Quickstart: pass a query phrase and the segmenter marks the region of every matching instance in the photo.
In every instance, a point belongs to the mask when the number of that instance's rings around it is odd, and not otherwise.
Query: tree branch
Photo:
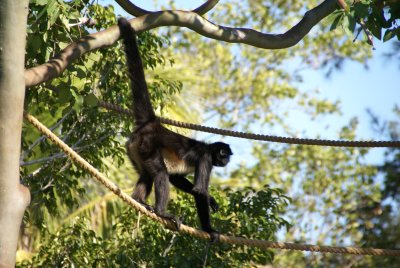
[[[242,28],[234,28],[216,25],[193,12],[183,11],[160,11],[149,14],[130,20],[132,27],[138,32],[164,26],[175,26],[186,27],[204,36],[214,39],[231,43],[241,43],[265,49],[278,49],[287,48],[295,45],[320,21],[334,11],[337,7],[337,0],[326,0],[318,6],[306,12],[304,16],[300,22],[283,34],[270,34],[262,33],[252,29]],[[113,45],[119,38],[119,30],[116,25],[105,30],[91,34],[69,45],[54,58],[50,60],[47,63],[25,70],[25,79],[26,87],[37,85],[60,75],[72,61],[86,53],[93,50]]]
[[[347,5],[345,1],[346,0],[337,0],[338,5],[343,9],[347,9]]]
[[[128,0],[115,0],[125,11],[132,15],[136,17],[138,17],[149,14],[154,13],[156,12],[154,12],[143,9],[137,6],[130,1]],[[192,12],[200,15],[204,15],[205,14],[213,8],[219,1],[220,0],[208,0],[208,1],[192,11]]]

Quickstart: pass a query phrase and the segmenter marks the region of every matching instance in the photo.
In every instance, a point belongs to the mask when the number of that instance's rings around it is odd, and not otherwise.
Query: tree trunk
[[[20,185],[19,172],[19,164],[24,95],[25,94],[24,65],[28,4],[28,0],[0,0],[0,268],[15,266],[15,257],[19,231],[23,215],[26,207],[30,201],[30,196],[29,191],[24,186]]]

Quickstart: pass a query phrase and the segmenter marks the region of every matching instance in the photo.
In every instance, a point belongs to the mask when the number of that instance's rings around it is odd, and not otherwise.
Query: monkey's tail
[[[139,52],[136,39],[136,34],[135,30],[131,27],[130,23],[124,18],[118,18],[118,24],[125,48],[125,51],[127,59],[127,63],[129,75],[131,82],[131,86],[133,98],[133,107],[135,122],[137,126],[139,126],[156,118],[153,107],[151,103],[146,81],[142,61]]]

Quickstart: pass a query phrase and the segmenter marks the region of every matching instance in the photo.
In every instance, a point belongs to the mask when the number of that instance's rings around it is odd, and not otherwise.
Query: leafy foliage
[[[340,25],[351,34],[356,30],[356,25],[359,24],[357,36],[363,30],[368,43],[372,45],[371,38],[371,34],[376,38],[380,40],[387,41],[395,37],[400,41],[400,30],[399,26],[400,10],[400,3],[397,1],[383,1],[363,0],[361,1],[356,1],[349,3],[351,5],[345,10],[338,10],[330,16],[330,20],[332,21],[331,30],[335,29]]]
[[[45,240],[33,259],[19,263],[19,267],[64,267],[79,266],[112,267],[136,267],[142,265],[160,267],[160,266],[185,267],[201,266],[204,262],[209,266],[232,267],[243,263],[266,264],[271,262],[273,256],[272,252],[249,247],[220,244],[209,245],[207,241],[201,241],[190,236],[178,235],[166,229],[153,221],[146,218],[141,218],[137,212],[127,208],[120,216],[117,223],[112,227],[113,233],[112,238],[104,239],[91,230],[90,225],[87,220],[79,218],[70,226],[65,226],[55,234],[50,234]],[[239,191],[226,190],[224,195],[220,195],[217,190],[213,192],[222,209],[215,216],[215,226],[225,233],[241,233],[247,237],[256,237],[267,239],[273,239],[274,233],[281,227],[288,227],[288,223],[284,219],[274,216],[284,210],[288,200],[280,190],[267,187],[259,191],[249,188]],[[195,225],[197,220],[196,211],[190,196],[186,194],[179,194],[174,202],[171,202],[170,209],[178,215],[183,215],[183,220],[191,225]],[[269,205],[267,210],[265,204]]]

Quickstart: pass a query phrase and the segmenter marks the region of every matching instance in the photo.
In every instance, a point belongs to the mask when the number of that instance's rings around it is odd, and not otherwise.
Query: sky
[[[337,139],[337,135],[340,128],[348,123],[352,117],[357,117],[359,121],[357,132],[357,139],[361,140],[376,139],[387,139],[387,137],[377,137],[375,132],[371,131],[370,118],[365,109],[369,109],[381,119],[395,119],[393,109],[395,105],[400,106],[400,63],[395,59],[389,60],[381,55],[392,50],[391,42],[383,43],[376,39],[375,44],[376,49],[372,51],[373,56],[368,62],[368,70],[361,63],[346,61],[342,69],[334,72],[328,79],[325,75],[326,70],[317,70],[309,69],[302,72],[304,80],[302,84],[299,84],[299,88],[303,90],[313,90],[318,88],[320,93],[320,97],[333,101],[339,100],[342,114],[343,115],[326,117],[313,122],[306,116],[302,116],[295,113],[288,118],[288,121],[296,133],[301,133],[301,138],[314,138],[319,134],[321,138],[330,139]],[[179,0],[174,2],[177,8],[185,10],[195,8],[205,2],[203,1],[183,1]],[[384,149],[372,149],[367,157],[366,161],[372,163],[378,163],[382,161]],[[153,1],[136,0],[135,4],[142,8],[155,11]],[[124,12],[115,2],[102,0],[103,4],[112,3],[116,9],[116,13],[131,18],[132,16]],[[262,134],[281,135],[281,133],[264,133]],[[158,3],[161,4],[168,2],[159,0]],[[326,129],[325,125],[331,125]]]
[[[351,118],[357,117],[359,121],[357,132],[357,139],[361,140],[376,139],[388,139],[388,137],[377,137],[377,133],[372,130],[371,125],[371,119],[366,110],[369,109],[382,120],[396,120],[393,110],[396,105],[400,108],[400,62],[394,58],[390,60],[382,55],[391,51],[393,44],[375,41],[375,50],[372,51],[373,56],[368,62],[368,69],[356,62],[347,61],[341,70],[333,72],[330,78],[326,78],[324,71],[320,70],[308,70],[303,73],[304,77],[304,84],[300,87],[317,88],[320,90],[322,96],[332,101],[340,100],[340,104],[342,115],[331,117],[334,122],[325,122],[317,121],[316,123],[322,126],[328,123],[340,127],[348,123]],[[368,159],[372,164],[380,161],[385,149],[381,148],[371,149]],[[328,139],[333,139],[337,138],[337,132],[319,128],[320,135]],[[299,120],[292,123],[294,128],[300,128],[305,124],[314,124],[312,123]]]
[[[342,69],[333,73],[330,78],[325,78],[324,71],[312,70],[308,70],[303,73],[305,86],[319,88],[323,96],[331,100],[340,100],[343,114],[343,117],[336,118],[341,126],[349,118],[356,116],[360,119],[360,128],[358,134],[364,138],[371,138],[373,133],[370,131],[369,116],[367,116],[366,109],[369,108],[376,114],[382,118],[394,118],[393,108],[396,104],[400,106],[400,63],[394,59],[389,60],[381,55],[391,51],[391,43],[383,43],[376,40],[375,45],[376,49],[372,51],[373,56],[368,62],[368,69],[358,63],[347,61]]]

